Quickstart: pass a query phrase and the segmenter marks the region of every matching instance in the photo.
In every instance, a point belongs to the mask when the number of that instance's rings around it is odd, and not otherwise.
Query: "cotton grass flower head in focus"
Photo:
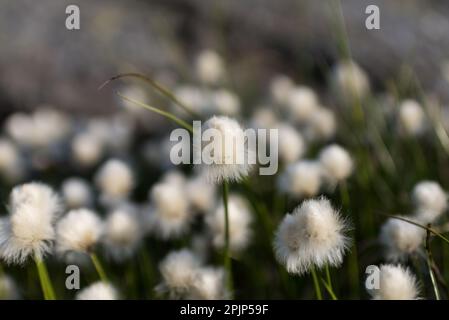
[[[198,78],[201,82],[208,84],[216,84],[224,78],[225,72],[225,68],[224,63],[220,55],[216,52],[212,50],[204,50],[198,54],[195,64],[196,71]]]
[[[218,130],[220,141],[212,141],[206,144],[203,142],[202,148],[194,143],[194,161],[199,157],[203,148],[212,146],[214,154],[210,155],[212,162],[211,164],[205,164],[203,160],[198,166],[209,182],[219,183],[225,181],[237,181],[248,175],[255,162],[255,152],[251,147],[246,140],[244,132],[242,128],[236,120],[225,116],[214,116],[203,124],[202,130],[213,129]],[[241,144],[242,148],[237,147]]]
[[[88,254],[92,252],[103,234],[104,228],[103,223],[97,214],[97,213],[88,209],[82,208],[69,211],[66,215],[59,220],[56,226],[56,251],[62,254],[73,251]]]
[[[105,223],[103,242],[105,246],[106,250],[110,257],[117,261],[122,261],[130,257],[134,254],[140,243],[143,235],[137,211],[137,208],[130,204],[123,204],[110,212],[107,217]]]
[[[155,289],[159,294],[167,294],[171,298],[178,298],[183,297],[190,292],[195,282],[197,272],[201,265],[200,260],[189,250],[184,249],[176,251],[172,251],[163,259],[159,265],[159,269],[163,280]]]
[[[288,110],[293,120],[299,123],[306,123],[312,116],[319,106],[317,97],[315,93],[311,88],[304,86],[298,86],[290,90],[288,94],[287,105]]]
[[[81,178],[75,177],[65,179],[62,185],[61,190],[62,197],[67,208],[71,209],[75,209],[83,207],[90,207],[93,201],[93,197],[91,188],[88,182]]]
[[[419,290],[416,279],[409,269],[399,265],[386,264],[380,266],[380,270],[379,289],[368,290],[374,300],[413,300],[418,299],[419,294]]]
[[[349,228],[348,222],[333,208],[328,200],[323,197],[318,199],[306,200],[291,213],[286,215],[279,226],[276,233],[274,243],[274,247],[276,258],[282,265],[284,265],[289,273],[302,274],[309,271],[314,267],[321,268],[327,265],[338,267],[343,261],[343,257],[349,246],[350,239],[347,235]]]
[[[134,186],[134,176],[132,170],[129,165],[122,161],[117,159],[111,159],[104,163],[95,176],[95,182],[102,193],[103,200],[107,202],[107,203],[121,201],[127,198],[131,192]]]
[[[75,299],[78,300],[119,300],[119,294],[116,288],[110,284],[102,281],[98,281],[79,291],[76,295]]]
[[[419,103],[413,100],[408,99],[402,102],[399,107],[398,120],[398,126],[401,133],[406,136],[416,136],[421,134],[425,131],[426,127],[426,117],[423,109]]]
[[[297,160],[304,154],[305,150],[305,144],[304,140],[299,132],[293,127],[285,123],[279,126],[279,155],[282,161],[287,164],[291,163]]]
[[[225,273],[223,268],[203,267],[198,269],[195,275],[192,288],[190,293],[187,299],[204,300],[215,300],[228,299],[230,296],[225,286]]]
[[[419,251],[425,236],[425,230],[408,222],[393,218],[389,218],[384,224],[381,229],[380,237],[380,241],[385,248],[385,254],[387,259],[391,261],[400,261]],[[407,217],[407,219],[412,221],[414,220]]]
[[[322,185],[323,177],[323,169],[319,162],[310,160],[301,160],[301,161],[290,164],[278,178],[277,182],[280,190],[298,198],[312,197],[318,194]]]
[[[55,237],[54,224],[61,210],[61,203],[57,194],[48,186],[44,184],[36,182],[32,182],[15,187],[10,194],[9,207],[10,214],[8,220],[3,220],[0,224],[0,252],[4,260],[8,263],[22,263],[30,256],[40,260],[50,251],[52,243]]]
[[[184,185],[172,180],[171,180],[158,183],[153,186],[150,192],[151,206],[150,210],[147,214],[147,221],[149,229],[158,236],[163,239],[175,238],[183,234],[187,231],[193,216],[192,215],[189,208],[189,203]]]
[[[229,227],[230,249],[235,254],[246,248],[248,245],[252,235],[251,225],[252,221],[252,214],[246,200],[237,194],[230,194],[228,201]],[[205,221],[213,240],[214,247],[223,248],[225,244],[225,212],[223,204],[220,204],[214,211],[206,215]]]
[[[350,155],[345,149],[340,146],[336,144],[332,144],[322,149],[319,155],[319,161],[323,169],[326,179],[331,183],[336,183],[341,182],[347,179],[351,174],[353,170],[353,162]]]
[[[448,198],[446,193],[438,183],[433,181],[421,181],[413,187],[412,196],[413,202],[416,207],[416,211],[415,215],[416,219],[426,224],[428,223],[432,223],[441,216],[443,212],[447,209],[448,203],[447,204]]]

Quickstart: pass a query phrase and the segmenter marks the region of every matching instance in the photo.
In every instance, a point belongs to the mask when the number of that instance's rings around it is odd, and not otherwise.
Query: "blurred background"
[[[34,108],[42,103],[50,104],[77,114],[85,114],[111,112],[116,100],[113,90],[97,91],[97,87],[108,78],[120,72],[137,71],[155,76],[169,86],[180,80],[189,80],[193,57],[203,48],[213,48],[225,58],[234,88],[243,97],[246,107],[258,87],[265,85],[274,74],[282,72],[296,80],[319,88],[324,85],[325,72],[334,62],[338,54],[335,38],[335,9],[331,1],[295,0],[238,0],[216,1],[189,0],[69,1],[42,0],[38,2],[30,0],[3,0],[0,15],[0,120],[13,110]],[[402,66],[408,65],[418,74],[425,89],[437,93],[447,102],[449,88],[447,82],[441,80],[449,50],[449,3],[445,1],[421,1],[415,0],[381,1],[343,0],[341,4],[353,57],[370,75],[374,88],[382,87],[388,79],[398,74]],[[81,30],[73,31],[65,29],[65,7],[70,4],[79,5],[81,13]],[[370,4],[378,5],[381,12],[381,29],[369,31],[365,29],[365,7]]]

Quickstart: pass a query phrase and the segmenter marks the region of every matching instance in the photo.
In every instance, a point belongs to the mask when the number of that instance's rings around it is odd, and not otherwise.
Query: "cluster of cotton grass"
[[[441,298],[445,279],[437,264],[429,242],[437,238],[447,241],[443,234],[447,229],[447,196],[442,187],[448,181],[418,181],[413,172],[400,172],[402,167],[413,170],[414,166],[396,161],[395,152],[415,157],[421,180],[425,175],[425,152],[419,148],[419,139],[443,142],[441,131],[432,132],[434,118],[429,115],[422,101],[403,95],[395,99],[373,95],[368,75],[354,60],[341,60],[329,73],[329,91],[296,82],[288,75],[275,75],[251,102],[244,101],[233,86],[226,61],[216,51],[204,50],[192,62],[192,78],[188,83],[167,75],[137,76],[146,87],[132,84],[120,87],[117,102],[118,108],[109,115],[84,118],[71,117],[54,107],[43,106],[30,113],[14,113],[6,119],[0,138],[0,185],[10,192],[4,214],[0,218],[0,298],[91,299],[109,300],[134,298],[211,299],[254,298],[247,293],[266,292],[264,298],[310,298],[312,287],[318,300],[360,297],[378,299],[426,299],[424,288],[431,288],[436,298]],[[170,128],[182,127],[194,134],[191,120],[202,120],[201,129],[215,129],[224,140],[209,142],[223,147],[215,150],[213,164],[176,165],[170,161],[171,147]],[[259,176],[256,150],[246,142],[243,149],[237,149],[229,142],[244,139],[245,128],[278,129],[279,141],[270,141],[269,148],[279,151],[279,169],[274,176]],[[81,290],[64,290],[67,275],[60,275],[61,266],[73,264],[81,269]],[[365,267],[379,264],[377,277],[364,292],[360,292]],[[416,184],[408,198],[397,184],[402,177],[408,187],[411,177]],[[209,144],[189,145],[192,158],[198,157],[201,148]],[[26,282],[21,280],[24,269],[37,277]],[[370,109],[372,101],[382,101],[382,107]],[[377,211],[390,215],[385,220]],[[243,156],[243,163],[236,161],[237,156]],[[373,250],[379,244],[384,250]]]

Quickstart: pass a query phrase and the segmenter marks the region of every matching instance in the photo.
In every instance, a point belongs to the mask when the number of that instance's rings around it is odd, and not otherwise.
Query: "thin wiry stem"
[[[329,294],[331,296],[332,300],[338,300],[338,299],[334,292],[332,286],[328,283],[330,282],[325,281],[322,277],[321,279],[322,283],[325,288]]]
[[[186,129],[190,132],[193,133],[193,127],[189,124],[183,120],[177,117],[173,114],[169,112],[160,109],[149,105],[130,98],[123,95],[119,92],[117,92],[117,93],[121,98],[125,100],[133,103],[139,106],[147,109],[165,117],[173,121]]]
[[[318,300],[322,300],[322,295],[318,279],[315,268],[316,267],[312,267],[311,269],[311,273],[315,290],[316,296]]]
[[[171,100],[180,107],[186,112],[192,116],[196,118],[200,118],[201,117],[188,106],[177,98],[171,91],[150,77],[139,73],[123,73],[125,74],[120,74],[112,77],[103,83],[98,89],[99,91],[108,84],[113,81],[121,78],[128,77],[132,77],[140,79],[151,85],[155,89],[160,93]]]
[[[426,240],[425,244],[426,254],[427,260],[426,258],[429,273],[434,291],[436,299],[436,300],[440,300],[440,296],[438,286],[432,268],[433,263],[433,259],[430,246],[430,233],[429,229],[427,229],[426,236]],[[430,224],[428,226],[430,229]]]
[[[42,258],[36,256],[34,259],[38,273],[39,278],[43,292],[45,300],[55,300],[56,298],[48,273],[46,266]]]
[[[331,277],[330,270],[328,265],[325,266],[326,279],[327,283],[331,290],[333,290],[332,282]]]
[[[224,208],[225,230],[224,256],[224,266],[227,274],[226,277],[226,283],[228,289],[231,295],[233,291],[232,266],[231,264],[230,247],[230,239],[229,220],[228,203],[228,199],[229,187],[227,181],[223,181],[223,202]]]
[[[100,280],[104,282],[108,282],[108,279],[105,272],[103,267],[102,266],[100,261],[95,253],[91,253],[90,256],[93,264],[99,276]]]

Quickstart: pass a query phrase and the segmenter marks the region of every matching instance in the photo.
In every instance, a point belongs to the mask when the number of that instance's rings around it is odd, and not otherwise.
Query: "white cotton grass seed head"
[[[185,233],[188,229],[193,216],[190,211],[188,198],[183,185],[171,181],[165,182],[154,184],[150,192],[151,207],[148,213],[148,226],[150,230],[159,237],[163,239],[167,239],[180,236]]]
[[[109,213],[105,221],[104,234],[102,241],[106,249],[106,251],[111,258],[117,261],[122,261],[132,256],[135,252],[141,242],[143,234],[138,215],[137,208],[130,204],[125,204],[116,208]]]
[[[337,129],[337,122],[333,111],[323,107],[319,107],[313,114],[308,121],[305,128],[305,136],[308,140],[315,141],[325,141],[330,139],[334,137]]]
[[[408,222],[393,218],[389,218],[384,224],[381,229],[380,238],[380,243],[384,246],[386,259],[390,261],[400,261],[404,260],[409,256],[419,251],[423,242],[425,235],[425,230]],[[403,217],[409,220],[416,222],[409,217]]]
[[[187,299],[202,300],[216,300],[229,299],[230,295],[225,285],[225,272],[223,268],[206,267],[202,267],[196,272],[192,288],[190,293]]]
[[[216,52],[212,50],[205,50],[201,52],[197,57],[195,65],[198,78],[201,82],[208,84],[216,84],[222,80],[223,80],[225,73],[225,68],[224,63],[220,55]]]
[[[184,249],[170,252],[159,264],[159,270],[162,276],[162,282],[154,289],[160,294],[167,294],[171,298],[176,298],[183,297],[190,292],[195,282],[196,274],[201,265],[200,261],[189,249]]]
[[[265,106],[259,106],[261,107],[257,107],[252,116],[249,122],[249,126],[252,128],[257,129],[267,129],[274,128],[278,126],[279,120],[276,114],[273,110],[272,108]]]
[[[228,116],[236,116],[240,113],[241,103],[239,97],[234,93],[228,90],[224,89],[220,89],[213,92],[212,97],[212,102],[215,110],[217,114],[220,114]]]
[[[414,186],[412,193],[412,197],[415,207],[416,207],[415,216],[418,220],[426,224],[435,222],[446,210],[448,205],[448,198],[446,193],[438,183],[434,181],[422,181]]]
[[[134,177],[133,172],[130,166],[123,161],[116,159],[110,159],[102,165],[98,171],[95,176],[95,182],[97,186],[101,191],[104,197],[110,199],[122,200],[127,198],[131,192],[134,186]]]
[[[99,281],[89,285],[88,287],[84,288],[77,293],[75,299],[78,300],[118,300],[120,296],[117,290],[114,286],[109,283],[101,282],[103,281]]]
[[[65,180],[62,184],[61,191],[62,197],[64,201],[65,206],[69,209],[74,209],[84,207],[91,207],[93,200],[93,196],[90,184],[82,178],[76,177],[72,177]]]
[[[322,149],[319,155],[319,161],[323,169],[324,174],[326,179],[331,183],[336,183],[341,182],[345,180],[352,174],[354,165],[353,166],[353,161],[349,153],[342,147],[336,144],[332,144]]]
[[[321,268],[327,265],[337,267],[343,262],[343,257],[349,246],[350,239],[347,235],[349,227],[348,222],[332,207],[330,201],[324,198],[306,200],[291,213],[286,215],[278,228],[275,236],[274,245],[275,254],[278,261],[283,265],[289,273],[302,274],[309,271],[314,267]]]
[[[8,263],[23,263],[30,255],[40,260],[51,250],[51,246],[55,236],[54,224],[61,210],[61,202],[59,196],[48,186],[44,184],[36,182],[32,182],[15,187],[10,194],[9,207],[10,216],[6,221],[4,218],[0,224],[0,252],[4,260]]]
[[[102,235],[104,230],[104,225],[97,213],[88,209],[82,208],[69,211],[66,215],[59,220],[56,226],[56,249],[58,253],[62,254],[73,251],[83,253],[90,253],[94,248],[96,246]]]
[[[315,93],[311,88],[304,86],[297,86],[290,90],[288,94],[287,102],[287,106],[289,113],[293,120],[299,123],[306,123],[312,116],[319,106],[317,97]]]
[[[270,90],[271,96],[273,100],[277,105],[284,106],[288,103],[288,97],[290,92],[294,87],[294,82],[288,76],[284,75],[276,75],[271,81],[270,86]]]
[[[199,158],[202,153],[201,163],[199,166],[200,170],[204,173],[207,180],[213,183],[219,183],[223,181],[237,181],[242,179],[243,177],[248,176],[255,162],[255,152],[246,139],[244,131],[238,122],[231,118],[224,116],[214,116],[203,124],[202,128],[203,134],[207,129],[212,129],[218,134],[217,139],[212,138],[210,142],[203,142],[201,147],[194,144],[194,160]],[[204,156],[211,158],[205,161]],[[206,163],[210,159],[209,164]],[[209,150],[209,152],[203,150]]]
[[[301,161],[290,164],[278,178],[277,184],[280,189],[296,198],[306,198],[315,196],[319,193],[322,186],[323,178],[323,172],[322,167],[319,162],[310,160],[301,160]]]
[[[22,179],[25,175],[25,171],[24,162],[19,149],[13,142],[6,138],[0,138],[0,176],[4,177],[7,180],[12,183],[16,182]]]
[[[145,90],[141,87],[133,85],[128,86],[124,87],[121,93],[125,96],[142,103],[147,103],[147,94]],[[126,111],[131,115],[138,117],[144,115],[148,112],[144,109],[134,103],[127,100],[121,99],[121,102]]]
[[[351,60],[347,60],[339,63],[336,67],[333,74],[333,85],[336,92],[341,98],[345,100],[357,98],[361,98],[370,92],[370,86],[368,77],[364,70],[356,63]]]
[[[426,117],[423,109],[421,105],[417,101],[409,99],[402,102],[399,107],[398,116],[398,126],[401,134],[405,136],[414,136],[421,135],[425,131],[426,127]]]
[[[373,299],[378,300],[414,300],[419,299],[419,289],[416,278],[408,268],[398,265],[385,264],[380,266],[379,289],[368,290]]]
[[[191,204],[198,212],[203,213],[209,212],[215,205],[217,196],[216,193],[216,187],[206,182],[206,179],[200,175],[198,175],[188,180],[186,184],[186,191],[188,199]]]
[[[2,273],[1,275],[0,273],[0,300],[15,300],[19,299],[20,296],[18,288],[13,278],[8,275]]]
[[[230,194],[228,201],[228,213],[229,225],[230,245],[230,249],[232,252],[237,254],[248,246],[252,235],[251,225],[252,221],[252,214],[248,204],[244,198],[236,194]],[[214,246],[218,248],[223,248],[225,243],[225,212],[223,204],[219,204],[215,210],[206,215],[205,221],[212,239]]]
[[[96,136],[90,133],[86,132],[81,132],[74,137],[71,144],[72,159],[78,166],[83,167],[91,167],[98,163],[102,158],[104,154],[104,149],[105,149],[103,141]]]
[[[301,158],[305,151],[305,143],[303,138],[301,134],[295,128],[288,124],[284,123],[278,127],[278,139],[279,143],[278,148],[279,155],[281,160],[286,164],[292,163],[296,161]]]

